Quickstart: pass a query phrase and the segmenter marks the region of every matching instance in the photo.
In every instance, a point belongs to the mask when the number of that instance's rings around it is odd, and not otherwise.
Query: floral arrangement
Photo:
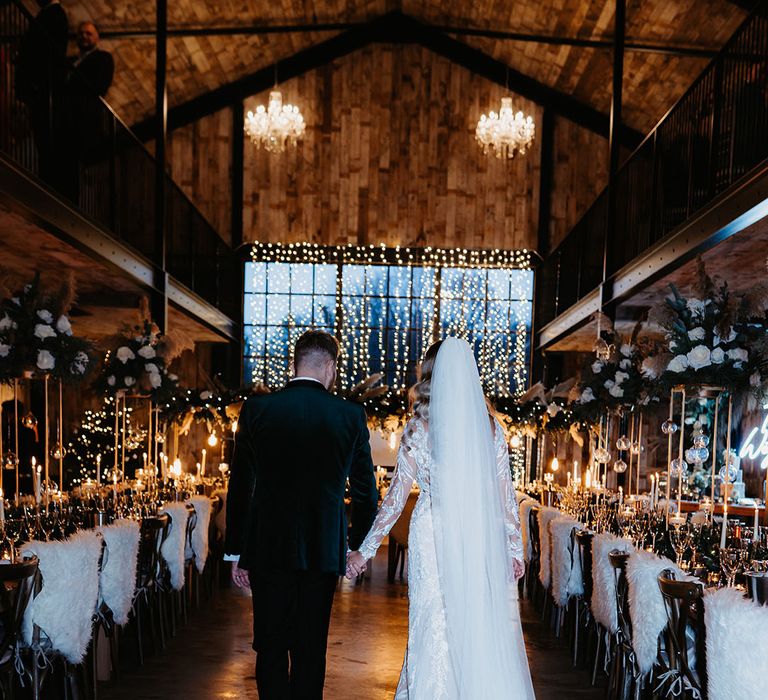
[[[160,332],[158,328],[150,319],[145,299],[139,312],[139,325],[126,328],[122,333],[109,340],[110,349],[107,353],[100,375],[95,384],[96,390],[103,394],[110,395],[124,393],[149,396],[155,401],[167,401],[174,393],[178,384],[178,377],[168,371],[168,365],[179,350],[178,344]]]
[[[40,275],[36,274],[31,282],[13,292],[10,282],[3,280],[0,285],[3,297],[0,303],[0,381],[7,382],[27,374],[34,376],[47,376],[68,381],[81,381],[92,366],[93,347],[89,341],[73,334],[68,312],[74,300],[74,278],[70,275],[56,292],[45,290],[41,284]]]
[[[643,361],[641,368],[644,378],[656,382],[666,390],[676,385],[698,386],[709,385],[720,386],[737,394],[750,393],[760,401],[768,394],[768,376],[765,337],[768,327],[765,318],[765,310],[768,305],[768,287],[759,284],[746,294],[733,294],[726,283],[710,278],[699,258],[697,270],[697,278],[692,295],[685,296],[672,284],[671,295],[649,313],[649,320],[656,322],[665,332],[665,342]]]
[[[206,424],[209,432],[213,432],[215,425],[223,435],[232,428],[233,422],[237,420],[244,400],[250,395],[270,392],[264,385],[258,385],[250,388],[233,390],[217,387],[213,390],[203,389],[185,390],[177,387],[175,391],[160,408],[163,419],[169,423],[175,423],[180,426],[180,434],[187,434],[193,422]]]

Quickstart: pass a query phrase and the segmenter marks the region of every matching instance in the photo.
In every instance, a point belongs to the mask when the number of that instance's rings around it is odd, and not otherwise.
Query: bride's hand
[[[346,578],[350,580],[365,572],[366,568],[366,560],[359,551],[354,551],[349,553],[347,557]]]
[[[513,572],[515,580],[520,579],[525,573],[525,563],[517,559],[513,559]]]

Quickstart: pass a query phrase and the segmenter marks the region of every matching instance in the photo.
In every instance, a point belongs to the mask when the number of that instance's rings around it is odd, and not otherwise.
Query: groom
[[[225,552],[240,556],[231,573],[236,585],[252,589],[254,620],[254,649],[257,653],[256,677],[260,700],[320,700],[323,695],[328,628],[337,579],[345,573],[348,548],[344,491],[349,478],[352,507],[352,523],[348,546],[356,550],[373,522],[378,500],[364,408],[328,393],[335,383],[339,348],[336,338],[327,333],[309,330],[298,339],[294,351],[295,377],[282,391],[248,398],[241,411],[228,493]]]

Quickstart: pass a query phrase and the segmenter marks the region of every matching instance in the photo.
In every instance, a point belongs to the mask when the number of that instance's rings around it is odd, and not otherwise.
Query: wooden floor
[[[192,614],[188,625],[182,628],[163,653],[149,659],[144,667],[125,672],[120,681],[101,685],[100,700],[166,700],[170,699],[211,700],[254,700],[258,698],[254,677],[254,654],[250,648],[251,634],[250,597],[230,587],[215,602]],[[326,700],[389,700],[394,696],[407,636],[407,587],[403,584],[387,585],[386,580],[386,552],[384,548],[374,565],[372,575],[362,586],[355,587],[345,581],[336,597],[329,642]],[[527,604],[523,604],[522,612],[528,653],[537,699],[544,700],[567,698],[596,700],[604,694],[590,687],[587,672],[572,670],[565,643],[556,641]]]

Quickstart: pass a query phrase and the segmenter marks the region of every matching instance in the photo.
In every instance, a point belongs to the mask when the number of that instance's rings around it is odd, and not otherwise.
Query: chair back
[[[137,571],[137,589],[144,589],[155,585],[162,563],[160,555],[160,547],[167,534],[170,522],[170,518],[166,513],[158,516],[144,518],[141,523]]]
[[[703,593],[703,585],[697,582],[676,580],[674,571],[667,569],[658,578],[658,583],[664,602],[667,615],[667,626],[665,630],[664,637],[670,671],[674,671],[682,677],[684,686],[689,686],[702,697],[705,697],[704,651],[705,647],[702,601]],[[696,639],[695,651],[690,653],[688,643],[688,634],[690,628]]]
[[[529,535],[531,546],[531,561],[537,561],[540,559],[541,547],[539,521],[538,515],[540,510],[539,506],[533,506],[529,512]]]
[[[632,637],[632,633],[629,603],[629,593],[626,569],[630,554],[627,552],[619,550],[615,550],[609,553],[609,559],[614,571],[616,583],[616,598],[617,614],[619,630],[625,640],[630,640]]]
[[[768,573],[748,572],[745,575],[747,584],[747,588],[750,598],[761,605],[768,605]]]
[[[13,651],[17,642],[21,637],[22,624],[25,611],[35,589],[38,585],[39,574],[37,557],[32,557],[19,562],[0,566],[0,669],[13,661]]]
[[[187,504],[187,508],[189,515],[187,521],[185,539],[185,557],[188,564],[194,557],[194,551],[192,541],[193,532],[197,525],[198,519],[198,515],[196,510],[192,504]]]
[[[594,537],[594,533],[584,530],[577,530],[574,535],[578,548],[578,554],[580,561],[584,587],[584,597],[588,604],[590,604],[593,590],[592,555],[592,541]]]

